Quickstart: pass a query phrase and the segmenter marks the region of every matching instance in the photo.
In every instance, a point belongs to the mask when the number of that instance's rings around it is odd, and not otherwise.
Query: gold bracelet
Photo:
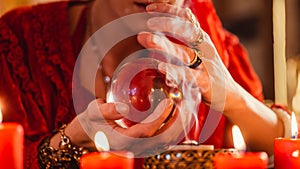
[[[82,147],[80,147],[74,146],[68,136],[65,135],[65,129],[67,126],[65,123],[59,130],[55,130],[51,135],[45,138],[41,143],[38,148],[38,157],[40,168],[47,169],[57,168],[64,169],[79,168],[79,163],[80,157],[88,152],[88,150]],[[50,146],[50,138],[59,132],[60,134],[61,141],[60,141],[58,149],[56,149]]]

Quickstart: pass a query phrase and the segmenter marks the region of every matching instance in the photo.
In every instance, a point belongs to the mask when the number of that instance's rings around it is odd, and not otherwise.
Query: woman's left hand
[[[202,94],[202,101],[216,110],[221,112],[228,111],[239,98],[239,86],[233,79],[221,60],[215,47],[206,32],[203,31],[198,21],[189,8],[184,8],[165,3],[154,3],[147,6],[147,12],[154,15],[147,21],[148,27],[154,32],[143,32],[139,33],[137,38],[139,43],[146,48],[154,49],[175,57],[183,62],[183,64],[179,65],[163,62],[159,63],[159,70],[162,72],[178,78],[176,81],[191,84],[193,88],[198,88],[200,93]],[[170,37],[177,39],[177,42],[168,38]]]
[[[180,60],[184,64],[174,64],[168,61],[159,63],[158,67],[161,72],[168,74],[172,77],[177,77],[176,82],[184,83],[182,85],[193,85],[193,89],[198,90],[202,96],[202,101],[215,111],[222,112],[231,123],[239,126],[243,132],[246,145],[252,150],[263,150],[271,154],[273,153],[272,143],[276,137],[282,137],[283,133],[283,128],[281,120],[279,120],[275,113],[255,98],[238,84],[232,77],[222,61],[216,49],[209,36],[201,29],[200,24],[196,21],[195,17],[188,8],[183,8],[164,3],[154,3],[146,7],[148,12],[156,12],[148,21],[148,27],[154,32],[141,32],[137,38],[140,44],[148,49],[155,49],[167,54],[167,58],[174,57]],[[200,65],[190,66],[191,61],[197,56],[200,52],[202,62]],[[169,38],[170,35],[182,41],[177,43]],[[189,102],[196,102],[190,99]],[[182,96],[185,97],[185,92]]]

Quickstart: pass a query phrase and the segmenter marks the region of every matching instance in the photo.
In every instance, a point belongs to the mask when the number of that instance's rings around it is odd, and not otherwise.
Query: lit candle
[[[9,169],[23,169],[23,161],[24,133],[23,128],[20,124],[11,122],[4,122],[2,124],[2,116],[1,107],[0,110],[0,168]]]
[[[297,138],[298,136],[298,124],[297,119],[294,112],[292,112],[291,117],[291,128],[292,138]]]
[[[239,150],[240,151],[245,152],[246,150],[246,145],[244,139],[240,130],[238,126],[236,125],[235,124],[232,128],[233,137],[233,141],[235,149]]]
[[[292,138],[276,138],[274,142],[274,167],[277,169],[290,169],[299,168],[300,166],[300,139],[297,139],[298,134],[298,130],[297,121],[295,116],[293,112],[292,114],[291,119],[291,126]]]
[[[107,139],[104,133],[102,132],[98,132],[95,136],[95,144],[99,152],[94,152],[83,155],[80,160],[80,168],[83,169],[133,169],[134,167],[134,157],[133,153],[126,151],[109,151],[109,144]]]
[[[245,152],[246,148],[245,143],[239,128],[235,125],[232,129],[233,138],[234,142],[234,146],[239,152],[234,154],[228,153],[217,153],[214,158],[214,165],[215,169],[266,169],[268,165],[268,155],[264,152]]]
[[[300,155],[299,157],[300,149],[300,139],[280,138],[276,138],[274,142],[274,165],[275,169],[292,169],[299,168],[300,166]]]

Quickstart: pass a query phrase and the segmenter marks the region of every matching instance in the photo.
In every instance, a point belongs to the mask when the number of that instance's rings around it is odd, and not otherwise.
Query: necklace
[[[102,61],[101,59],[99,64],[98,62],[98,65],[97,72],[101,74],[101,79],[102,77],[101,84],[96,83],[96,85],[101,85],[97,87],[99,87],[100,91],[98,93],[96,89],[96,97],[104,97],[104,99],[107,99],[107,94],[110,89],[111,77],[106,73],[104,68],[103,65]],[[96,56],[94,57],[99,57],[100,50],[95,42],[94,36],[91,36],[89,41],[90,41],[91,46],[93,54]],[[103,88],[101,87],[102,85],[103,87]],[[102,95],[103,93],[105,95]],[[102,94],[100,94],[101,92]],[[99,94],[101,95],[98,95]]]
[[[103,82],[107,85],[111,82],[111,77],[108,75],[107,74],[104,69],[102,63],[99,63],[98,70],[100,70],[103,78]],[[99,49],[95,43],[94,39],[93,41],[93,35],[90,39],[92,47],[92,50],[95,55],[98,56],[99,52]]]
[[[95,38],[94,34],[93,36],[92,25],[92,18],[91,14],[88,14],[88,18],[89,22],[87,25],[87,27],[88,35],[90,36],[89,39],[91,46],[91,48],[95,56],[98,56],[101,52],[97,45]],[[105,71],[103,66],[101,62],[103,61],[100,61],[98,68],[99,71],[100,69],[103,78],[103,82],[104,82],[106,86],[111,83],[111,78]],[[90,10],[92,10],[91,8]]]

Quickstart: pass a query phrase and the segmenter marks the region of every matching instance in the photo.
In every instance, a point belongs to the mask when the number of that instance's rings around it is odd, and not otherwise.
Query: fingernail
[[[171,111],[173,107],[174,103],[170,98],[166,99],[165,102],[164,109],[167,110]]]
[[[151,29],[151,27],[154,28],[156,28],[154,27],[160,24],[158,20],[156,19],[149,19],[148,21],[148,25]]]
[[[168,99],[167,102],[167,106],[170,108],[172,108],[174,103],[171,99]]]
[[[124,114],[128,114],[129,109],[127,105],[128,104],[117,102],[116,101],[115,105],[117,112],[124,115]]]
[[[152,39],[154,44],[160,44],[162,42],[160,37],[158,36],[153,36],[153,38]]]
[[[153,10],[157,9],[157,5],[153,4],[151,4],[147,6],[146,9],[148,11],[155,11]]]
[[[143,32],[139,32],[141,33],[138,33],[138,36],[143,39],[145,39],[147,37],[147,33]]]
[[[166,64],[164,62],[160,62],[158,65],[158,70],[163,73],[166,72]]]
[[[146,33],[142,32],[138,34],[137,38],[138,42],[142,44],[142,45],[146,43],[147,35]]]

